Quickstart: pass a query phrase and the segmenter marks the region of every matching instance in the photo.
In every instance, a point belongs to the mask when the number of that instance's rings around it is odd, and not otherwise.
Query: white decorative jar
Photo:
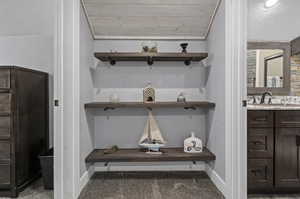
[[[203,152],[203,147],[202,140],[199,138],[195,137],[195,133],[193,132],[191,132],[191,137],[188,138],[184,140],[184,152],[189,153],[199,153]]]

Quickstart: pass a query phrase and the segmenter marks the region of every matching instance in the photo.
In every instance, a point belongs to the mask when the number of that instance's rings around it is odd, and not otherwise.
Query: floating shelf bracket
[[[193,106],[189,107],[184,107],[184,109],[189,110],[196,110],[197,108]]]
[[[113,107],[106,107],[105,106],[104,111],[112,110],[115,110],[117,108]]]

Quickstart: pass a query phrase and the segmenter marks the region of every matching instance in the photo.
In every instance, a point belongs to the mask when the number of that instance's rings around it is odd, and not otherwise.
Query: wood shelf
[[[119,108],[168,108],[172,108],[181,107],[187,109],[206,108],[211,108],[215,107],[215,103],[210,102],[206,101],[197,101],[193,102],[157,102],[153,103],[135,102],[120,102],[116,103],[106,102],[97,102],[87,103],[85,104],[85,108],[102,108],[105,110]]]
[[[122,149],[112,154],[104,154],[104,149],[96,149],[92,152],[89,155],[86,159],[86,163],[105,162],[142,162],[165,161],[212,161],[216,159],[216,156],[205,147],[202,153],[185,153],[182,148],[165,148],[160,150],[164,153],[160,155],[153,155],[147,154],[140,149]]]
[[[208,53],[128,53],[103,53],[98,52],[94,54],[96,58],[104,62],[110,62],[111,65],[115,65],[116,62],[121,61],[144,61],[151,65],[156,61],[168,61],[183,62],[187,65],[190,65],[191,62],[199,62],[208,57]]]

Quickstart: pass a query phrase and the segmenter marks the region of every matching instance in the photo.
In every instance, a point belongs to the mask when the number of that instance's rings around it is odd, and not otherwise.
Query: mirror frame
[[[247,49],[249,50],[262,49],[279,49],[283,50],[283,87],[281,88],[273,88],[259,87],[255,88],[251,87],[247,87],[248,91],[247,90],[248,95],[260,95],[263,93],[268,91],[273,93],[275,95],[287,95],[290,93],[291,83],[290,81],[291,79],[290,73],[291,69],[290,59],[291,55],[291,46],[289,42],[248,42],[248,46]],[[248,68],[248,64],[247,62],[247,66]]]

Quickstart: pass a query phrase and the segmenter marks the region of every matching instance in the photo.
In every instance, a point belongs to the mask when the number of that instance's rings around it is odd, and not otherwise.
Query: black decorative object
[[[187,49],[186,51],[188,44],[189,43],[181,43],[180,45],[182,48],[182,53],[187,53]]]

